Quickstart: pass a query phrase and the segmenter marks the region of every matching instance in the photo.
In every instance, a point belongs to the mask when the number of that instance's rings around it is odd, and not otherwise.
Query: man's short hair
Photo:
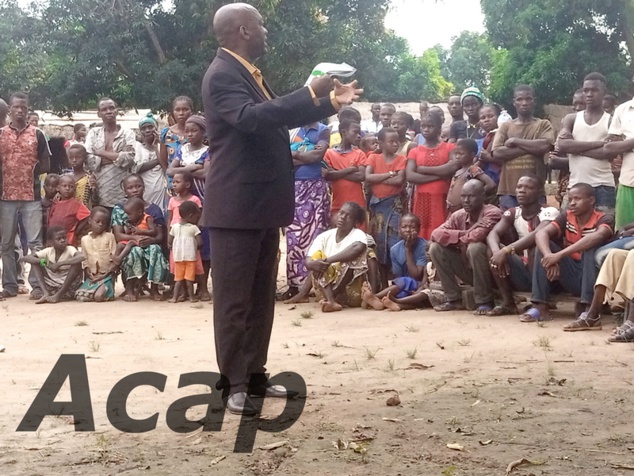
[[[465,149],[470,152],[475,156],[477,155],[479,150],[478,143],[473,139],[467,138],[457,140],[456,147],[460,147]]]
[[[525,84],[519,84],[521,85],[516,85],[513,91],[513,95],[515,96],[520,92],[528,92],[532,95],[534,96],[535,95],[535,91],[533,87],[529,85]]]
[[[359,123],[361,122],[361,114],[358,110],[351,106],[344,106],[339,112],[338,116],[340,122],[347,119],[352,120]]]
[[[382,105],[382,109],[384,108],[388,108],[392,110],[394,114],[396,111],[396,106],[394,104],[390,103],[385,103]]]
[[[570,188],[570,190],[576,189],[580,191],[586,195],[587,197],[591,197],[596,198],[596,192],[594,188],[590,185],[586,183],[577,183]]]
[[[19,91],[15,92],[13,92],[9,97],[8,104],[11,105],[14,99],[26,100],[28,103],[28,96],[26,93]]]
[[[112,98],[108,97],[103,97],[99,99],[97,103],[97,108],[99,111],[101,103],[105,102],[106,101],[112,101],[115,105],[116,108],[117,104]]]
[[[597,81],[602,82],[604,86],[607,85],[607,81],[605,77],[600,73],[596,72],[592,72],[585,76],[584,81]]]

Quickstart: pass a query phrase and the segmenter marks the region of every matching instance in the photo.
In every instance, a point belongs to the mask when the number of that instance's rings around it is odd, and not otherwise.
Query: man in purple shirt
[[[457,278],[474,286],[474,298],[477,305],[476,315],[484,315],[493,308],[494,302],[492,276],[490,272],[486,241],[487,236],[491,230],[501,219],[502,213],[496,206],[484,204],[485,197],[484,184],[478,180],[473,179],[464,184],[461,196],[462,209],[453,213],[445,223],[432,232],[431,239],[430,255],[448,302],[434,308],[437,311],[449,311],[463,309],[460,287]]]

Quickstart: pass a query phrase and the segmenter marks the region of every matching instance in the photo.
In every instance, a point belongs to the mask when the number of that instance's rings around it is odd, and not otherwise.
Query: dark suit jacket
[[[265,84],[273,100],[268,100],[253,77],[241,63],[226,51],[219,49],[217,55],[209,67],[203,79],[202,94],[208,134],[211,165],[206,179],[203,222],[204,226],[221,228],[260,229],[286,226],[292,222],[294,210],[294,180],[288,127],[299,127],[331,115],[336,111],[328,98],[321,98],[319,107],[315,105],[307,86],[283,97],[276,97]]]

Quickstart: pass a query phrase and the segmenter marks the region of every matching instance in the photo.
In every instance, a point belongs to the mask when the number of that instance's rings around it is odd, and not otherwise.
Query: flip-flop
[[[479,316],[484,316],[486,315],[494,309],[490,305],[481,305],[477,307],[477,308],[473,313],[474,315]]]
[[[496,306],[488,312],[487,311],[486,315],[491,317],[495,316],[516,315],[518,314],[518,310],[517,307],[513,308],[507,308],[509,307],[498,305],[500,306]]]
[[[520,318],[520,322],[539,322],[547,320],[553,320],[551,319],[544,319],[542,316],[540,311],[536,307],[532,307],[526,311]]]
[[[570,323],[563,326],[563,330],[568,332],[585,331],[595,331],[602,330],[601,319],[591,320],[588,319],[588,312],[582,312],[577,319]]]

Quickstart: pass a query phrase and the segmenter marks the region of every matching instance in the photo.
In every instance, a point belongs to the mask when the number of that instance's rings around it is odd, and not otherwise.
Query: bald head
[[[221,7],[214,16],[213,21],[213,29],[220,46],[229,49],[250,61],[264,54],[266,49],[266,30],[263,25],[262,17],[256,8],[246,3],[233,3]]]
[[[471,179],[464,184],[461,195],[461,200],[464,210],[470,213],[479,213],[484,204],[485,194],[484,184],[480,181],[476,179]]]

